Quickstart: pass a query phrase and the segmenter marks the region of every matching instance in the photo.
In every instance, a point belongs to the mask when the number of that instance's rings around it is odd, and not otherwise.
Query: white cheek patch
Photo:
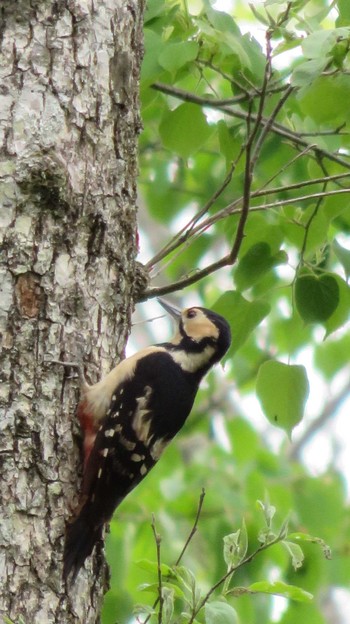
[[[170,354],[174,361],[186,372],[194,373],[200,369],[208,363],[215,352],[215,348],[209,345],[201,352],[197,353],[193,353],[185,351],[186,350],[172,351]]]
[[[198,311],[196,317],[191,319],[185,319],[183,322],[185,334],[197,342],[204,338],[210,338],[217,339],[219,336],[219,331],[215,324],[200,311]]]

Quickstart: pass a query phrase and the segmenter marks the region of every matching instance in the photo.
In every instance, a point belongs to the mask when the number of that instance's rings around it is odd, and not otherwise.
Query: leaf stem
[[[157,533],[155,521],[155,517],[156,516],[152,515],[152,528],[156,544],[157,560],[158,587],[158,592],[159,596],[158,597],[159,606],[158,617],[158,624],[162,624],[163,603],[162,586],[161,558],[160,555],[161,536]]]
[[[197,527],[202,509],[205,496],[205,490],[203,487],[200,495],[199,500],[197,511],[194,523],[188,537],[178,558],[175,563],[175,567],[179,565],[181,560],[191,541],[197,530]]]

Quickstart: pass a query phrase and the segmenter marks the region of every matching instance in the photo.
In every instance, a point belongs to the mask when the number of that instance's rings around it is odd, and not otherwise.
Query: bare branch
[[[169,243],[164,246],[145,266],[146,269],[149,269],[174,250],[178,246],[184,243],[190,235],[191,230],[198,221],[208,212],[211,207],[220,196],[231,181],[233,173],[244,150],[242,145],[239,155],[231,166],[229,171],[223,182],[206,203],[202,209],[191,219],[189,223],[184,226]]]
[[[148,299],[168,294],[180,290],[193,284],[221,268],[233,264],[236,258],[232,261],[234,248],[232,251],[219,260],[202,269],[196,271],[168,285],[156,287],[152,287],[144,291],[139,297],[138,302],[144,301]],[[250,208],[251,211],[264,211],[270,209],[277,209],[289,204],[300,203],[304,201],[350,193],[350,188],[311,194],[255,206]],[[239,208],[232,208],[233,204],[225,210],[227,210],[227,214],[219,216],[215,215],[204,225],[203,223],[200,228],[208,227],[224,216],[240,212]],[[237,200],[240,202],[243,200]]]
[[[162,580],[161,563],[160,550],[161,540],[161,536],[157,533],[154,514],[152,517],[152,528],[156,544],[157,560],[158,587],[158,600],[159,604],[158,619],[158,624],[162,623],[163,600],[162,589]]]
[[[204,488],[203,488],[200,496],[196,515],[194,523],[189,535],[179,556],[174,566],[178,566],[189,544],[196,532],[204,500],[205,494]],[[158,545],[157,539],[161,540],[156,531],[155,523],[155,519],[153,515],[152,522],[152,528],[155,538],[157,546],[158,585],[161,589],[161,577],[159,578],[159,573],[161,573],[160,556],[160,540]],[[161,595],[161,591],[159,591],[159,595],[155,601],[153,605],[153,609],[155,609],[159,603]],[[142,624],[147,624],[151,618],[152,612],[146,618]]]
[[[203,488],[200,496],[196,515],[194,523],[189,535],[179,556],[174,566],[178,566],[181,560],[191,541],[197,530],[197,527],[199,520],[203,504],[205,496],[205,489]]]
[[[247,120],[248,113],[238,109],[234,109],[230,106],[226,104],[217,104],[215,100],[199,96],[194,94],[172,86],[157,82],[152,85],[153,88],[166,94],[171,95],[185,101],[191,102],[199,105],[221,110],[229,115],[243,120]],[[300,134],[289,129],[280,123],[274,122],[270,129],[276,134],[291,141],[296,145],[304,149],[310,146],[309,142],[302,138]],[[344,159],[316,145],[311,145],[312,150],[316,156],[326,158],[337,163],[343,167],[350,168],[350,163]],[[261,122],[264,126],[269,120],[262,116]],[[252,120],[255,121],[255,115],[252,113]]]
[[[193,624],[196,617],[200,611],[205,605],[208,601],[210,597],[218,587],[219,587],[231,576],[238,570],[255,559],[256,556],[268,548],[282,541],[283,537],[280,535],[274,538],[274,539],[259,546],[258,548],[236,565],[230,567],[230,569],[212,586],[204,597],[195,611],[192,615],[190,620],[188,624]]]
[[[163,249],[159,252],[146,264],[146,268],[152,267],[159,262],[177,248],[193,239],[197,235],[215,223],[231,214],[237,213],[240,209],[239,207],[242,202],[242,198],[239,198],[219,211],[195,228],[193,226],[207,210],[203,208],[184,226],[180,232],[181,236],[176,235],[171,239]],[[264,197],[282,192],[291,191],[321,183],[335,182],[345,178],[350,177],[350,172],[308,180],[288,185],[277,187],[270,189],[264,187],[273,180],[272,178],[259,190],[251,192],[251,198]],[[250,208],[253,210],[263,210],[264,206]],[[281,168],[280,173],[286,169],[287,165]],[[293,160],[294,161],[302,155],[298,154]],[[301,202],[306,196],[299,198]],[[283,200],[283,203],[288,203],[288,200]]]

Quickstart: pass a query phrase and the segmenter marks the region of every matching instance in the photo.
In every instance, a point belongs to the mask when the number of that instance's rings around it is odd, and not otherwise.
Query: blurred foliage
[[[141,85],[143,132],[140,139],[140,192],[147,207],[150,230],[165,224],[169,239],[156,235],[158,246],[147,267],[158,272],[150,287],[176,282],[226,255],[232,247],[245,198],[246,140],[260,114],[253,145],[253,173],[249,196],[249,212],[236,263],[206,277],[180,295],[195,292],[196,299],[224,314],[232,326],[233,343],[225,361],[224,375],[212,372],[202,386],[189,422],[152,472],[117,511],[106,543],[111,570],[111,588],[104,603],[103,624],[144,622],[159,592],[159,576],[155,535],[159,535],[163,605],[162,616],[151,614],[149,622],[284,624],[332,622],[333,589],[350,587],[350,518],[344,479],[337,469],[336,454],[320,474],[310,473],[301,451],[318,428],[329,422],[349,390],[349,370],[350,250],[349,176],[350,16],[348,0],[272,0],[251,4],[235,0],[230,14],[215,9],[209,0],[148,0],[145,18],[145,53]],[[270,432],[276,423],[289,433],[303,417],[309,386],[312,395],[314,377],[325,400],[318,413],[307,403],[305,424],[292,442],[282,433],[272,445]],[[270,423],[259,420],[255,401],[237,407],[237,396],[250,396],[257,391]],[[178,566],[173,568],[193,527],[202,487],[206,492],[196,530]],[[234,573],[214,591],[198,614],[195,607],[232,566],[238,566]],[[267,73],[265,32],[271,45],[271,71]],[[280,612],[272,595],[283,596]],[[181,242],[176,236],[181,227],[186,234]],[[139,621],[131,616],[139,603]],[[332,549],[332,560],[328,560],[327,542]]]

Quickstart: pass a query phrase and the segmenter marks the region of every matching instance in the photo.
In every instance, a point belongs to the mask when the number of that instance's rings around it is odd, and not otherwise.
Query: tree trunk
[[[65,524],[77,501],[81,475],[80,438],[75,413],[80,387],[76,373],[51,360],[83,361],[90,380],[95,381],[122,355],[128,331],[133,301],[137,244],[135,212],[136,145],[140,126],[138,100],[139,67],[142,55],[142,3],[137,0],[19,0],[2,0],[0,11],[0,137],[1,153],[0,166],[1,204],[0,329],[2,338],[0,400],[1,515],[0,542],[0,615],[17,622],[21,615],[25,623],[46,624],[97,623],[106,584],[106,567],[100,550],[88,561],[73,587],[64,588],[61,578]]]

